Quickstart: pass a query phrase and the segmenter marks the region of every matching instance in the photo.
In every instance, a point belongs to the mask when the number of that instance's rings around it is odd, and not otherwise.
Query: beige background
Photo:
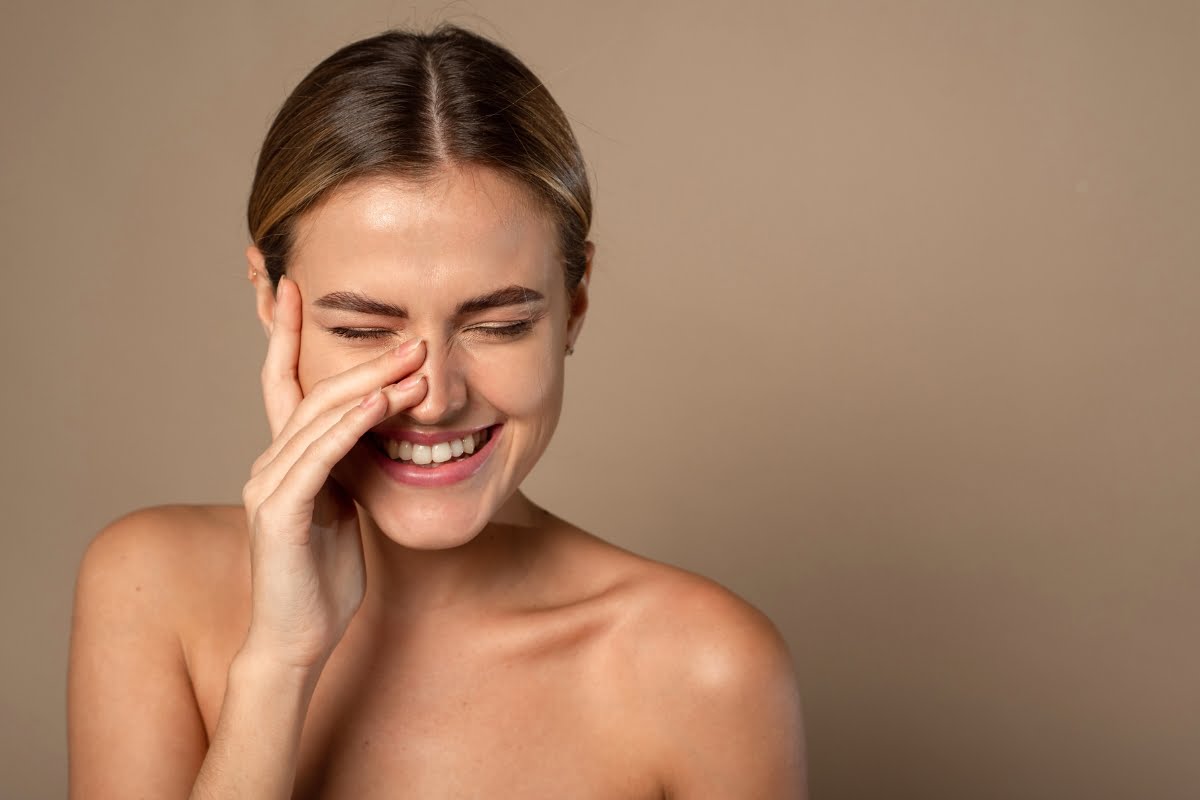
[[[595,177],[597,254],[591,317],[569,366],[567,407],[554,444],[526,486],[534,500],[622,545],[715,577],[766,611],[789,638],[806,702],[814,798],[1194,798],[1200,795],[1200,544],[1200,235],[1200,91],[1200,4],[1160,2],[490,2],[223,2],[212,3],[6,3],[0,34],[5,459],[0,797],[61,797],[65,790],[65,669],[73,574],[85,543],[105,522],[135,507],[168,502],[233,502],[267,435],[256,379],[264,347],[244,275],[244,208],[258,145],[275,110],[305,72],[336,47],[392,25],[454,19],[506,43],[544,79],[572,120]]]

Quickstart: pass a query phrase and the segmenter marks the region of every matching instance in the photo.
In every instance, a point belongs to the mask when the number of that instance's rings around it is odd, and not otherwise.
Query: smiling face
[[[414,337],[426,341],[427,393],[419,404],[381,422],[335,469],[334,474],[388,537],[407,547],[448,548],[470,541],[501,510],[545,450],[559,420],[563,390],[564,351],[577,334],[586,309],[586,276],[573,301],[567,294],[554,223],[517,183],[481,166],[446,170],[435,183],[418,186],[393,177],[370,177],[346,185],[298,220],[289,276],[297,284],[303,303],[298,379],[306,396],[320,379],[342,372]],[[432,442],[487,428],[492,440],[463,463],[431,468],[386,459],[384,439]],[[435,461],[450,451],[434,447]],[[417,463],[429,453],[418,450]]]

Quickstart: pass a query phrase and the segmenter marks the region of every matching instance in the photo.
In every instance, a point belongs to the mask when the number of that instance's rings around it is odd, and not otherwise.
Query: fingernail
[[[365,408],[372,407],[382,395],[382,387],[381,387],[374,390],[363,399],[360,405]]]
[[[418,373],[409,376],[403,380],[395,384],[394,383],[395,388],[403,390],[413,388],[419,384],[421,380],[425,377],[423,373]]]
[[[412,339],[396,347],[395,354],[399,357],[408,355],[416,350],[418,346],[422,343],[423,339]]]

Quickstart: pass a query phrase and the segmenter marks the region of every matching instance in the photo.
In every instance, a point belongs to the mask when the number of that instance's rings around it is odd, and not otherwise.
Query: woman
[[[71,797],[316,798],[796,798],[805,795],[799,703],[787,650],[770,622],[739,598],[708,580],[621,550],[535,505],[518,488],[549,442],[561,411],[564,364],[584,323],[593,255],[590,194],[582,157],[564,115],[539,81],[509,51],[464,30],[445,25],[426,35],[393,31],[346,46],[317,66],[286,100],[263,145],[249,203],[248,274],[268,343],[262,389],[273,442],[252,466],[241,506],[144,508],[110,524],[91,544],[80,567],[72,635],[69,693]]]

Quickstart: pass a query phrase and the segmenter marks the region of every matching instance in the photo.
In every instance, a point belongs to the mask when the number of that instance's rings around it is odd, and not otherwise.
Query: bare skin
[[[253,797],[803,798],[805,785],[800,710],[789,656],[775,628],[758,611],[711,581],[616,548],[533,504],[518,488],[553,434],[561,401],[563,348],[577,337],[586,307],[586,289],[572,301],[556,283],[552,231],[513,188],[483,170],[427,191],[379,181],[342,194],[307,219],[279,306],[266,278],[255,284],[260,320],[271,339],[263,390],[274,442],[254,465],[242,506],[181,506],[146,509],[118,520],[95,538],[80,569],[72,636],[69,696],[72,797]],[[454,430],[503,423],[486,467],[455,488],[398,485],[372,462],[366,432]],[[334,290],[355,290],[410,307],[402,322],[313,308],[313,300]],[[528,286],[544,296],[544,306],[487,310],[466,321],[449,313],[464,298],[504,285]],[[505,324],[525,314],[538,321],[518,339],[485,338],[478,327]],[[388,332],[371,344],[334,339],[328,329],[347,326]],[[390,387],[364,407],[372,385]],[[262,275],[261,257],[251,247],[250,266]],[[419,336],[421,345],[391,352]],[[416,311],[417,295],[433,311]]]

